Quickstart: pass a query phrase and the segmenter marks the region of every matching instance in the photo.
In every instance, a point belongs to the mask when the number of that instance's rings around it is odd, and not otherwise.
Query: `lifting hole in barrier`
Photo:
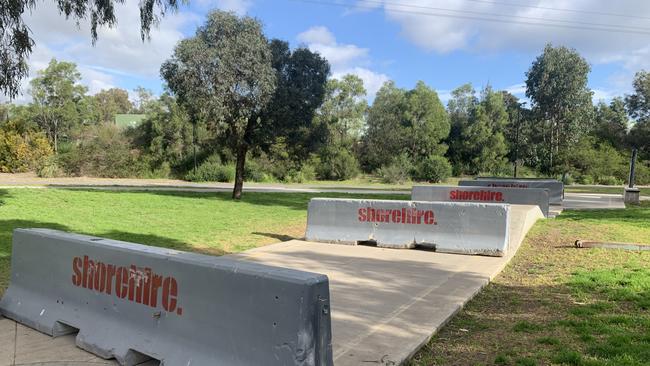
[[[364,240],[362,241],[358,241],[356,242],[358,246],[359,245],[366,246],[377,247],[377,241],[375,240]]]
[[[431,252],[435,252],[436,250],[436,245],[432,243],[416,243],[415,247],[413,248],[416,250]]]
[[[125,360],[125,364],[132,365],[139,365],[144,364],[147,366],[159,366],[161,361],[145,354],[132,349],[129,349],[126,355]]]
[[[66,335],[75,334],[79,332],[79,329],[71,326],[60,321],[56,321],[53,326],[52,331],[52,335],[53,337],[57,337]]]

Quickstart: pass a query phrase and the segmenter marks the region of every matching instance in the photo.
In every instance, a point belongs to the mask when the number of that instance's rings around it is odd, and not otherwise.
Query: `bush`
[[[39,132],[28,132],[21,134],[13,130],[0,130],[0,172],[13,173],[30,171],[31,170],[37,170],[40,165],[54,153],[45,135]]]
[[[220,160],[215,154],[207,159],[201,164],[197,168],[195,172],[192,168],[185,176],[185,180],[196,182],[233,182],[235,178],[235,166],[231,164],[221,164]]]
[[[578,177],[577,181],[579,184],[588,185],[593,185],[594,183],[594,179],[592,176],[588,175],[582,175]]]
[[[384,166],[380,168],[376,171],[376,175],[380,177],[380,178],[383,183],[394,184],[402,184],[406,182],[410,179],[413,168],[411,163],[406,154],[402,154],[391,162],[391,164]]]
[[[63,170],[60,167],[55,156],[51,156],[46,159],[45,158],[37,168],[36,172],[39,177],[44,178],[50,178],[64,176],[65,174]]]
[[[321,152],[320,159],[320,164],[314,168],[319,179],[328,180],[346,180],[356,177],[359,173],[359,166],[356,159],[348,150],[343,148],[330,146],[326,148]]]
[[[117,178],[140,177],[151,171],[148,160],[141,154],[140,150],[132,148],[131,140],[123,134],[121,130],[113,124],[88,127],[82,131],[80,141],[77,145],[72,145],[59,152],[57,163],[68,175],[103,177],[108,178]]]
[[[418,163],[412,173],[412,177],[416,180],[421,181],[425,181],[433,183],[441,182],[447,179],[452,173],[452,166],[445,157],[433,155],[426,158]]]
[[[598,183],[598,184],[607,185],[622,185],[622,181],[619,179],[615,177],[611,176],[606,176],[599,178]]]

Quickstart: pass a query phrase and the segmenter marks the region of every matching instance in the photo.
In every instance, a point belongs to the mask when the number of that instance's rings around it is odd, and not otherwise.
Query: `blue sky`
[[[478,89],[489,83],[496,89],[506,89],[523,98],[525,73],[546,42],[576,48],[591,63],[590,86],[595,92],[595,101],[630,92],[634,72],[650,66],[650,2],[586,0],[349,0],[192,0],[175,14],[168,15],[152,33],[150,42],[142,43],[139,37],[139,17],[136,0],[127,0],[125,5],[118,7],[118,27],[100,30],[97,46],[91,46],[87,24],[76,25],[60,16],[56,8],[44,2],[26,19],[37,42],[30,62],[32,76],[52,58],[76,62],[91,93],[110,87],[119,87],[131,90],[140,84],[160,94],[163,85],[158,75],[160,63],[168,58],[177,40],[191,35],[211,9],[220,8],[254,16],[263,22],[268,37],[288,40],[293,47],[302,45],[319,52],[330,61],[334,78],[353,72],[364,79],[370,99],[385,80],[392,79],[401,87],[410,88],[421,79],[439,92],[445,103],[450,91],[469,81]],[[29,90],[25,82],[24,95],[18,101],[29,101]]]

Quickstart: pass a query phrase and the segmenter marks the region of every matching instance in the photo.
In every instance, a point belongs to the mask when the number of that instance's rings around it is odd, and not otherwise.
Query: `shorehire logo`
[[[182,315],[183,311],[178,304],[178,283],[174,277],[161,275],[153,272],[151,268],[139,268],[134,265],[127,266],[118,266],[89,259],[88,255],[83,257],[74,257],[72,261],[72,285],[107,295],[113,295],[118,298],[145,305],[155,308],[159,307],[159,301],[165,311]]]

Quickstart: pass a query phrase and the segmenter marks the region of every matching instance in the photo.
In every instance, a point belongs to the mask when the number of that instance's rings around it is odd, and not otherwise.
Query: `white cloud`
[[[303,43],[311,50],[320,54],[327,59],[331,66],[333,78],[340,78],[347,74],[353,74],[358,76],[363,80],[367,93],[368,100],[372,101],[383,83],[390,79],[387,75],[373,71],[368,67],[371,63],[369,57],[369,49],[356,46],[352,44],[341,44],[336,41],[336,38],[330,30],[323,26],[314,26],[303,32],[297,36],[298,41]]]
[[[197,2],[199,6],[205,9],[211,9],[215,7],[222,10],[231,11],[239,15],[247,14],[247,12],[253,4],[253,0],[198,0]]]
[[[521,96],[525,95],[526,90],[526,86],[525,83],[520,83],[518,84],[512,85],[505,88],[504,90],[516,96]]]
[[[600,90],[608,95],[629,93],[634,73],[641,69],[650,69],[650,47],[647,42],[650,31],[650,1],[562,0],[538,0],[531,2],[509,2],[469,0],[360,0],[356,3],[359,8],[376,9],[379,3],[388,20],[398,24],[404,37],[423,50],[443,54],[459,50],[479,54],[498,52],[505,50],[512,52],[539,53],[547,42],[575,48],[593,65],[612,64],[620,68]]]
[[[28,88],[28,81],[35,76],[38,70],[45,68],[53,56],[60,61],[70,61],[76,63],[82,76],[82,83],[88,87],[91,94],[117,85],[120,77],[133,80],[158,82],[160,64],[170,56],[176,43],[184,36],[180,29],[189,24],[198,23],[200,18],[196,15],[187,11],[167,14],[160,22],[159,27],[153,27],[151,31],[151,40],[142,41],[140,33],[140,22],[138,1],[128,1],[123,5],[116,5],[117,26],[110,29],[105,27],[98,30],[98,39],[96,45],[92,45],[88,20],[84,21],[77,26],[74,20],[66,20],[64,15],[60,15],[54,3],[46,2],[40,4],[29,14],[25,16],[25,21],[31,30],[35,45],[33,52],[29,58],[30,76],[23,84],[23,96],[16,101],[29,101]]]

